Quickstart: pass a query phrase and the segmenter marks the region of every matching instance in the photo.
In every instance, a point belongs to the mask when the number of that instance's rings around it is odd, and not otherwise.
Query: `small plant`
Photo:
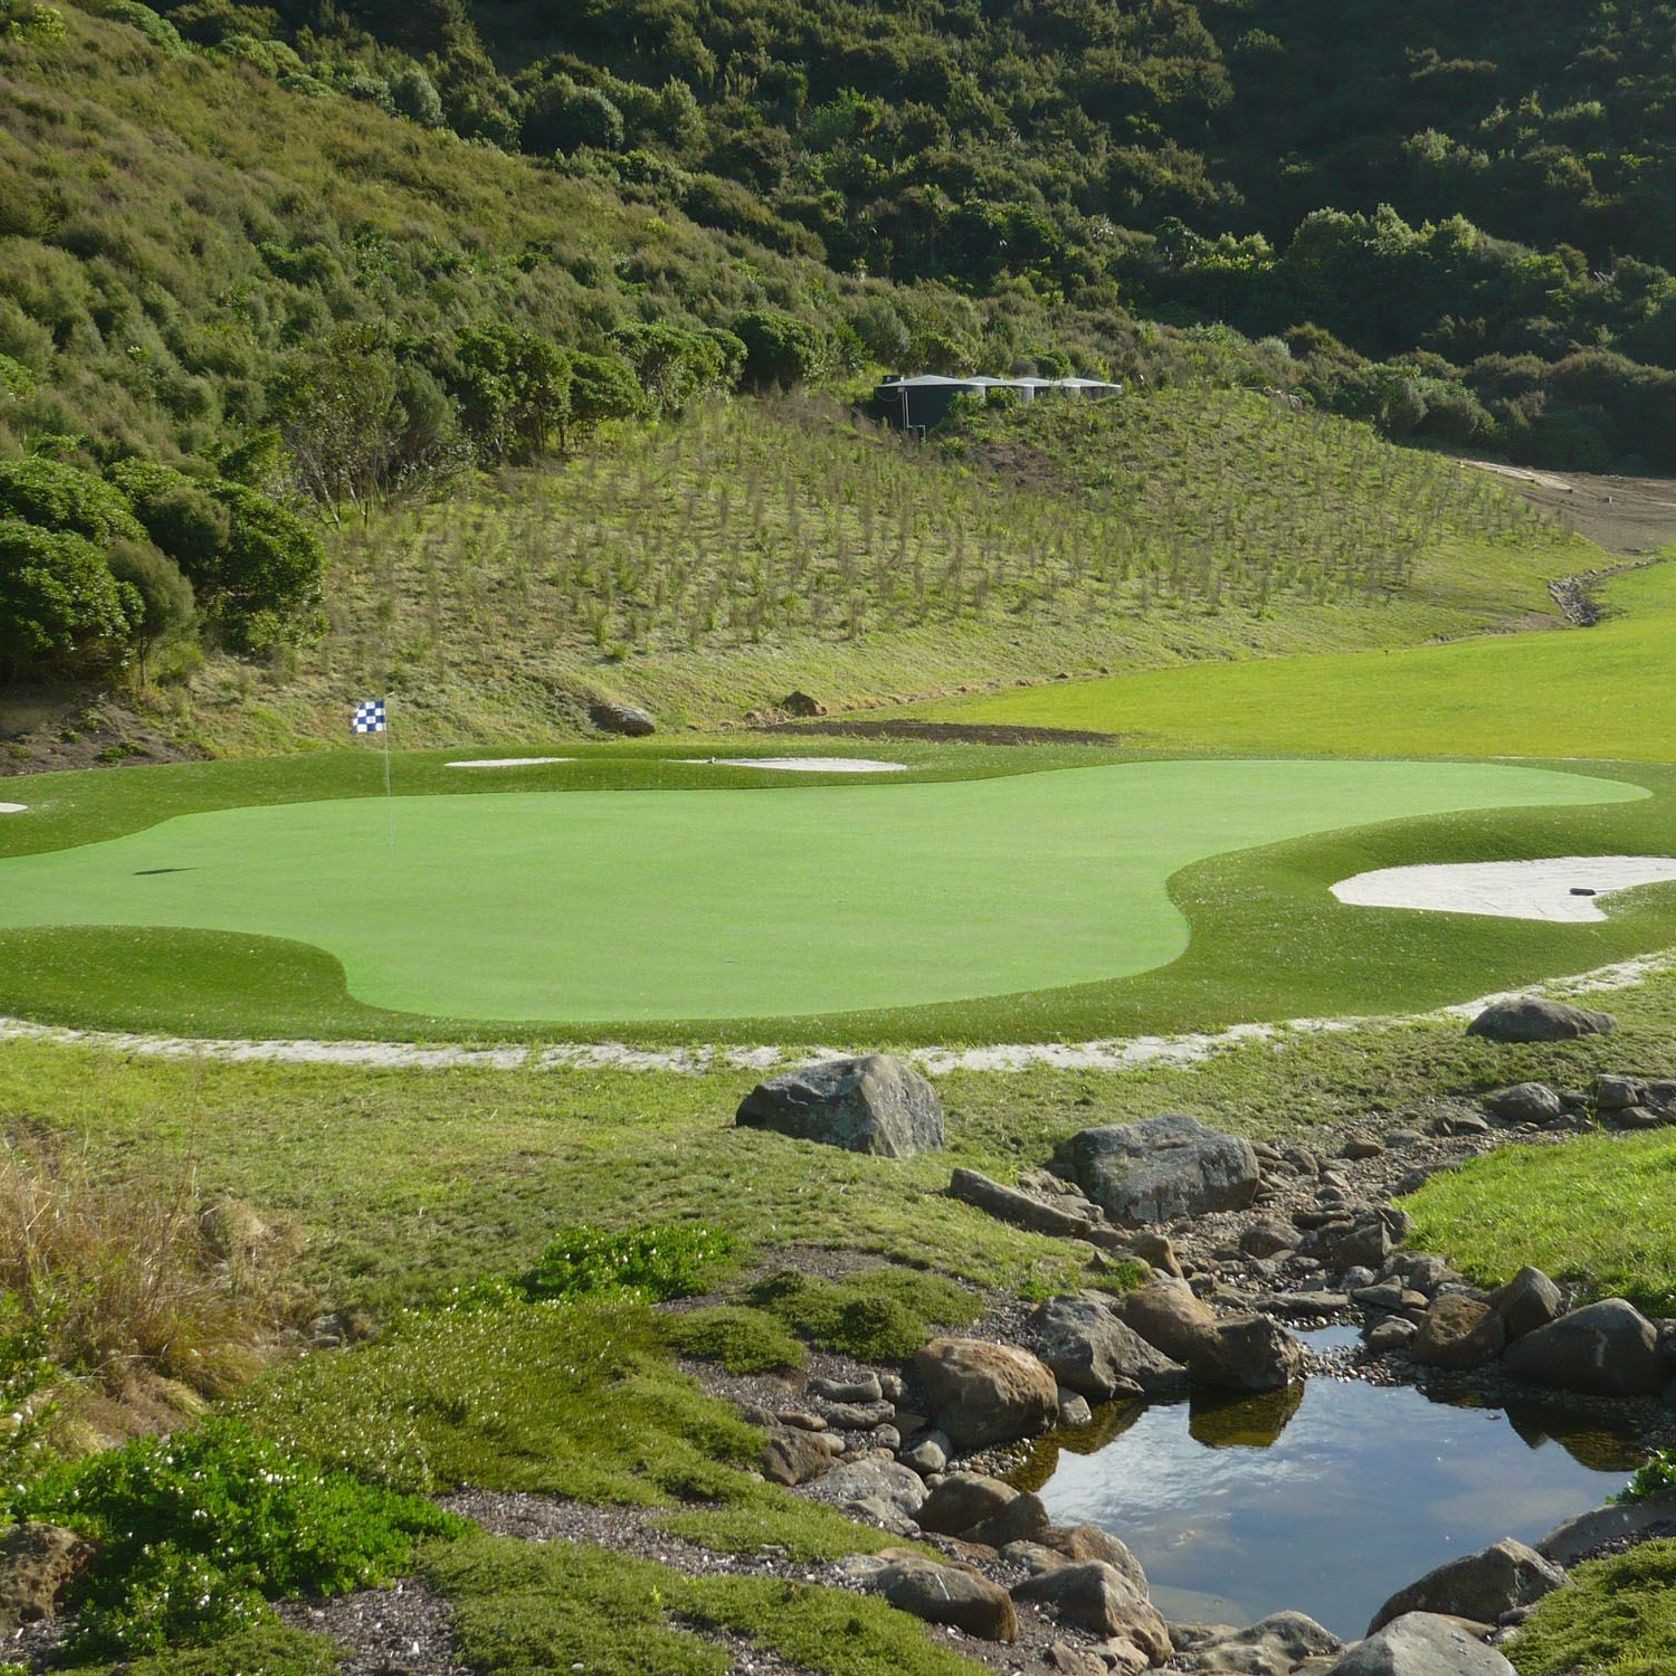
[[[613,1233],[583,1224],[560,1232],[518,1284],[532,1301],[570,1298],[612,1290],[625,1290],[655,1301],[698,1294],[712,1286],[736,1253],[735,1241],[727,1233],[698,1225],[673,1225]]]
[[[893,1363],[904,1361],[922,1346],[931,1334],[932,1324],[963,1325],[976,1318],[977,1300],[957,1283],[911,1270],[887,1266],[861,1271],[839,1283],[791,1269],[776,1270],[751,1286],[749,1299],[777,1317],[803,1340],[817,1347],[847,1354],[866,1362]]]
[[[1614,1499],[1623,1503],[1630,1503],[1668,1496],[1676,1496],[1676,1451],[1653,1451],[1645,1464],[1638,1469],[1626,1487]]]
[[[805,1349],[780,1320],[764,1311],[725,1305],[674,1318],[669,1330],[672,1343],[686,1356],[716,1363],[728,1372],[742,1375],[801,1368],[805,1359]]]
[[[249,1627],[266,1616],[265,1599],[302,1593],[333,1594],[384,1583],[410,1567],[419,1538],[462,1532],[464,1524],[420,1499],[373,1487],[349,1475],[294,1456],[239,1421],[216,1417],[195,1430],[164,1439],[150,1438],[52,1470],[11,1509],[17,1516],[70,1525],[98,1543],[98,1558],[79,1595],[76,1640],[79,1651],[125,1654],[203,1642]]]

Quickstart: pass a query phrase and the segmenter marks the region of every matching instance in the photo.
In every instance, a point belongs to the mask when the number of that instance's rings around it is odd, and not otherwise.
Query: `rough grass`
[[[1425,756],[1531,756],[1676,762],[1676,700],[1668,683],[1650,677],[1665,661],[1676,616],[1676,562],[1617,578],[1603,592],[1612,616],[1595,628],[1488,637],[1439,646],[1258,660],[1041,686],[919,708],[913,714],[950,721],[1028,725],[1113,732],[1153,748]]]
[[[746,1375],[776,1371],[791,1372],[801,1368],[806,1358],[803,1344],[784,1324],[760,1310],[723,1305],[676,1316],[668,1326],[669,1341],[686,1357],[714,1363],[729,1373]]]
[[[1557,1591],[1540,1602],[1519,1633],[1503,1650],[1521,1676],[1568,1676],[1577,1671],[1592,1676],[1665,1676],[1676,1667],[1676,1541],[1647,1542],[1619,1556],[1587,1562],[1572,1572],[1573,1588]]]
[[[581,1544],[559,1542],[537,1545],[486,1537],[434,1549],[425,1562],[425,1579],[450,1600],[463,1656],[486,1676],[525,1676],[582,1666],[594,1676],[725,1676],[732,1662],[728,1651],[703,1635],[711,1625],[777,1651],[790,1663],[831,1676],[963,1676],[985,1668],[932,1641],[923,1625],[877,1600],[842,1591],[756,1578],[687,1578],[670,1568]]]
[[[1653,1131],[1633,1134],[1587,1136],[1554,1148],[1507,1148],[1471,1162],[1460,1171],[1435,1177],[1406,1203],[1416,1221],[1416,1242],[1450,1255],[1464,1272],[1484,1286],[1501,1285],[1525,1264],[1535,1264],[1556,1279],[1578,1285],[1594,1296],[1623,1296],[1653,1316],[1676,1313],[1676,1133]]]

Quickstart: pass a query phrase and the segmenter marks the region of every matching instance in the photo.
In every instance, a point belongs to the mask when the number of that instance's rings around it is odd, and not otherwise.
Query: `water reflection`
[[[1344,1636],[1359,1635],[1388,1594],[1440,1563],[1508,1535],[1532,1542],[1562,1519],[1600,1504],[1643,1458],[1628,1431],[1555,1404],[1520,1404],[1512,1409],[1433,1401],[1411,1387],[1387,1388],[1325,1377],[1261,1398],[1200,1393],[1189,1403],[1114,1406],[1097,1414],[1094,1426],[1041,1440],[1016,1482],[1040,1490],[1056,1523],[1097,1522],[1124,1538],[1146,1569],[1165,1617],[1245,1622],[1288,1607],[1305,1611]]]

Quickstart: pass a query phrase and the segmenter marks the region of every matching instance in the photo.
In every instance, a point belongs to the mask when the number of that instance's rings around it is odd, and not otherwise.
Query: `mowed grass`
[[[1624,1296],[1651,1315],[1676,1314],[1676,1133],[1657,1130],[1639,1134],[1590,1136],[1553,1148],[1509,1148],[1473,1161],[1457,1172],[1436,1176],[1405,1203],[1416,1221],[1416,1243],[1447,1253],[1472,1279],[1485,1286],[1501,1285],[1525,1264],[1535,1264],[1558,1280],[1579,1285],[1593,1296]]]
[[[304,944],[338,958],[353,998],[387,1010],[473,1021],[518,1020],[562,1025],[826,1015],[1091,984],[1163,967],[1187,947],[1189,927],[1165,889],[1177,870],[1209,856],[1341,827],[1478,808],[1620,803],[1648,796],[1635,784],[1508,765],[1205,760],[1116,764],[1079,770],[900,785],[566,792],[565,763],[549,769],[549,790],[492,795],[338,799],[182,815],[121,838],[0,861],[0,927],[119,926],[246,934]]]
[[[1486,757],[1499,755],[1676,761],[1676,686],[1663,677],[1676,629],[1676,562],[1667,562],[1614,580],[1603,594],[1612,616],[1595,627],[1485,637],[1408,649],[1261,659],[1040,686],[926,706],[915,714],[951,721],[1017,724],[1112,732],[1149,747]]]

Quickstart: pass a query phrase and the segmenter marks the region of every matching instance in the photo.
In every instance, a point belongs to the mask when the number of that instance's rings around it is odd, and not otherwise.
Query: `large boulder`
[[[923,1481],[910,1468],[877,1456],[840,1464],[813,1483],[807,1492],[812,1498],[901,1532],[913,1524],[927,1494]]]
[[[983,1210],[1000,1221],[1035,1232],[1053,1236],[1088,1237],[1096,1228],[1095,1207],[1085,1201],[1062,1199],[1057,1202],[997,1182],[977,1171],[963,1167],[953,1170],[949,1190],[950,1195]]]
[[[1038,1539],[1043,1548],[1072,1563],[1102,1562],[1111,1566],[1127,1578],[1144,1595],[1148,1587],[1144,1571],[1129,1549],[1119,1538],[1097,1525],[1085,1523],[1072,1527],[1051,1527]]]
[[[999,1480],[973,1473],[947,1474],[930,1492],[916,1517],[921,1529],[999,1548],[1011,1542],[1036,1540],[1050,1529],[1050,1521],[1041,1499],[1032,1492],[1023,1492]]]
[[[1120,1393],[1170,1396],[1183,1394],[1187,1387],[1187,1368],[1155,1348],[1111,1312],[1105,1303],[1086,1298],[1065,1296],[1050,1300],[1035,1311],[1029,1322],[1038,1353],[1063,1386],[1091,1400],[1106,1401]]]
[[[1181,1281],[1161,1278],[1115,1298],[1110,1308],[1145,1341],[1176,1362],[1187,1363],[1195,1351],[1199,1350],[1217,1323],[1215,1313]]]
[[[1260,1182],[1259,1160],[1248,1140],[1211,1130],[1190,1116],[1169,1114],[1132,1123],[1084,1130],[1064,1142],[1055,1152],[1054,1168],[1077,1182],[1115,1224],[1132,1227],[1210,1212],[1243,1209],[1252,1203]]]
[[[1490,1116],[1507,1123],[1530,1123],[1545,1126],[1564,1116],[1565,1107],[1558,1094],[1546,1084],[1528,1081],[1494,1091],[1484,1097],[1481,1103]]]
[[[1480,1641],[1460,1619],[1417,1612],[1396,1619],[1376,1634],[1348,1649],[1323,1676],[1517,1676],[1513,1667],[1500,1652]]]
[[[1045,1430],[1055,1421],[1058,1409],[1058,1383],[1052,1371],[1034,1355],[1016,1348],[973,1339],[947,1337],[935,1339],[915,1355],[914,1371],[925,1392],[934,1422],[962,1452],[1007,1442]]]
[[[1612,1298],[1581,1308],[1523,1336],[1506,1351],[1501,1366],[1509,1376],[1553,1388],[1604,1396],[1649,1396],[1659,1393],[1668,1377],[1662,1368],[1655,1327],[1624,1299]]]
[[[1223,1389],[1257,1393],[1280,1390],[1301,1377],[1302,1348],[1286,1329],[1264,1315],[1250,1314],[1218,1320],[1187,1364],[1194,1383]]]
[[[0,1631],[8,1631],[55,1616],[72,1586],[82,1577],[95,1556],[94,1544],[65,1527],[26,1521],[11,1528],[0,1541]]]
[[[1017,1637],[1016,1611],[1006,1590],[974,1570],[915,1555],[893,1556],[871,1580],[870,1586],[896,1608],[929,1623],[950,1626],[984,1641],[1010,1643]]]
[[[759,1469],[770,1482],[786,1486],[803,1484],[821,1476],[833,1466],[833,1456],[826,1441],[828,1434],[790,1426],[776,1425],[771,1430],[758,1458]]]
[[[1442,1614],[1495,1625],[1510,1612],[1530,1605],[1570,1583],[1564,1570],[1523,1543],[1506,1538],[1481,1551],[1450,1560],[1390,1597],[1374,1616],[1369,1627],[1370,1636],[1405,1614],[1416,1612]]]
[[[1064,1623],[1074,1624],[1104,1638],[1127,1641],[1153,1665],[1162,1665],[1173,1653],[1167,1626],[1143,1589],[1137,1587],[1131,1578],[1105,1562],[1091,1561],[1064,1565],[1029,1576],[1012,1587],[1013,1599],[1046,1603]]]
[[[1291,1676],[1302,1668],[1319,1669],[1329,1658],[1343,1650],[1343,1642],[1320,1624],[1298,1611],[1280,1611],[1242,1629],[1224,1625],[1171,1624],[1171,1635],[1178,1656],[1186,1654],[1191,1668],[1201,1676]]]
[[[1506,1340],[1510,1344],[1559,1318],[1562,1312],[1563,1300],[1559,1287],[1537,1267],[1526,1266],[1490,1297],[1490,1305],[1503,1322]]]
[[[1408,1347],[1408,1355],[1419,1364],[1457,1370],[1471,1369],[1491,1361],[1502,1351],[1506,1335],[1503,1319],[1487,1303],[1456,1292],[1439,1296],[1430,1307]]]
[[[739,1126],[763,1129],[851,1151],[895,1158],[941,1149],[945,1139],[942,1106],[935,1089],[923,1076],[890,1056],[870,1055],[817,1062],[761,1083],[748,1094],[737,1109],[736,1121]]]
[[[589,716],[594,726],[604,732],[630,737],[645,737],[656,732],[656,722],[652,714],[640,706],[613,700],[600,700],[590,706]]]
[[[1564,1002],[1534,997],[1523,997],[1494,1002],[1478,1014],[1469,1025],[1466,1033],[1500,1043],[1541,1043],[1571,1040],[1585,1035],[1610,1033],[1618,1027],[1614,1015],[1581,1008]]]

